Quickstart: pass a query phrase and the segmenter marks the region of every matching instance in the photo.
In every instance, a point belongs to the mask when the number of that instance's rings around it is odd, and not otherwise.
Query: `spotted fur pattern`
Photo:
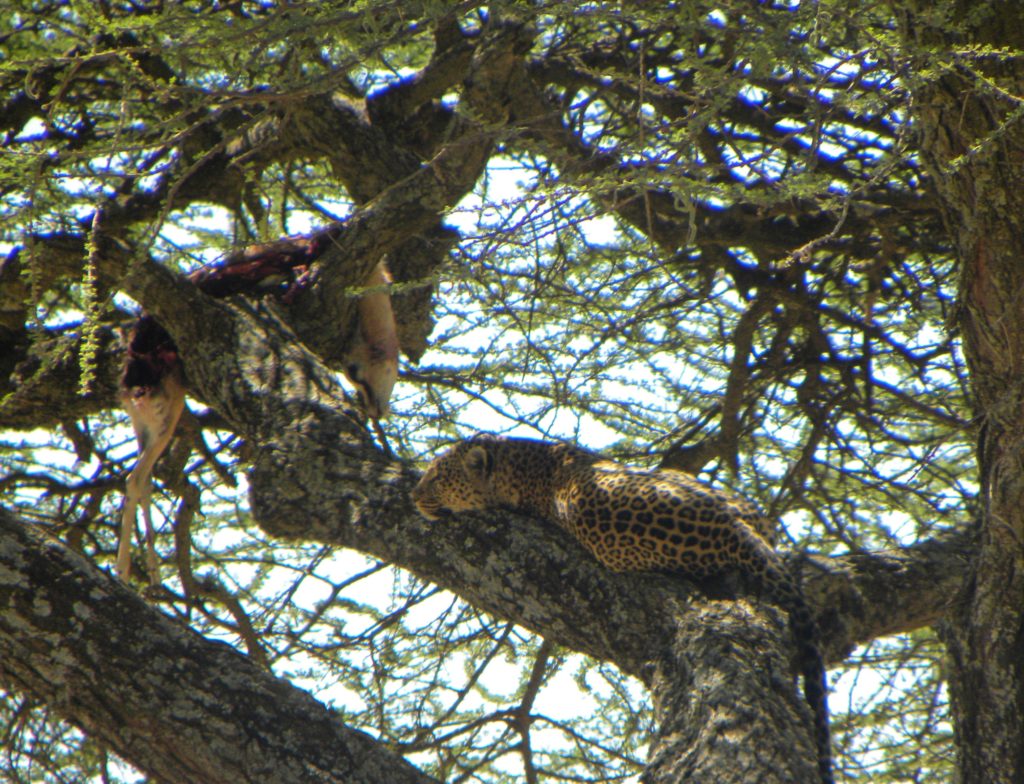
[[[569,444],[480,435],[455,445],[431,464],[412,493],[414,502],[422,514],[432,520],[447,514],[506,506],[543,517],[567,529],[605,566],[615,571],[674,571],[699,580],[735,568],[757,580],[766,596],[787,609],[799,652],[806,697],[814,713],[820,772],[824,783],[832,782],[825,671],[816,624],[796,582],[774,549],[774,526],[748,501],[709,487],[683,472],[635,470]]]

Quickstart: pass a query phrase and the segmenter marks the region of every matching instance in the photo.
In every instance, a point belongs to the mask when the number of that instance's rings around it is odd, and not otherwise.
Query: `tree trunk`
[[[819,781],[810,710],[797,695],[789,662],[779,652],[787,650],[788,626],[784,613],[772,611],[769,607],[744,601],[697,601],[673,608],[677,624],[675,639],[654,666],[650,682],[655,708],[656,727],[642,781],[646,784],[745,784],[754,780],[763,784]]]
[[[926,9],[905,19],[904,35],[911,47],[924,44],[917,70],[930,75],[914,85],[915,117],[923,137],[922,151],[939,196],[961,266],[958,320],[970,373],[980,433],[978,447],[981,490],[979,550],[971,574],[942,631],[950,654],[950,684],[962,782],[1024,782],[1024,569],[1024,353],[1024,129],[1019,95],[1024,94],[1024,66],[1018,53],[1024,46],[1024,8],[1018,2],[959,2],[950,5],[953,20],[964,33],[959,37],[927,27]],[[983,46],[1018,49],[1017,59],[986,56]],[[959,45],[965,54],[952,54]]]

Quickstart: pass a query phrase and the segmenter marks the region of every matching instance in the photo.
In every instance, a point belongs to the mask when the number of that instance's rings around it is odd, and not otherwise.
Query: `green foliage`
[[[198,195],[180,183],[229,144],[210,129],[219,122],[257,138],[270,118],[299,116],[310,97],[330,93],[357,103],[371,90],[386,90],[432,62],[435,30],[452,15],[470,40],[495,17],[529,18],[537,33],[529,64],[559,131],[513,118],[478,188],[448,218],[463,234],[437,284],[433,349],[418,367],[405,367],[388,433],[405,458],[423,458],[456,436],[480,429],[574,439],[634,464],[678,466],[741,490],[783,521],[789,546],[827,553],[908,545],[968,522],[976,490],[965,367],[950,325],[956,294],[954,263],[916,162],[904,81],[913,54],[896,49],[888,2],[825,0],[814,3],[468,3],[61,2],[9,0],[0,31],[0,88],[9,113],[0,138],[0,239],[13,246],[53,232],[86,233],[93,208],[103,199],[147,218],[118,228],[156,260],[186,270],[253,239],[281,236],[347,214],[358,201],[314,145],[265,161],[262,147],[232,169],[208,173],[218,185]],[[252,455],[209,413],[176,458],[185,472],[160,472],[158,549],[169,554],[187,493],[202,501],[190,531],[197,585],[170,574],[156,604],[201,632],[246,649],[439,777],[451,781],[616,781],[641,770],[651,711],[638,684],[610,667],[557,649],[384,565],[322,547],[269,541],[250,520],[239,482]],[[936,643],[923,632],[870,645],[836,676],[850,700],[835,699],[839,764],[851,780],[902,781],[949,777],[949,732]],[[124,416],[103,413],[27,439],[11,435],[0,447],[0,498],[106,567],[113,561],[120,487],[134,453]],[[133,781],[136,773],[16,694],[0,703],[6,755],[0,766],[13,781]],[[98,328],[122,303],[94,267],[60,285],[36,264],[24,253],[34,337],[84,333],[83,358],[96,352]],[[46,115],[18,121],[21,94],[45,98]],[[461,111],[457,81],[438,98]],[[575,712],[559,708],[569,687]],[[916,78],[939,75],[926,61]]]

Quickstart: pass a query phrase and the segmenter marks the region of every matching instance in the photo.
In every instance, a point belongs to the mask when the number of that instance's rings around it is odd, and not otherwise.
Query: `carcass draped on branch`
[[[130,575],[131,540],[137,517],[137,510],[141,505],[145,527],[146,567],[151,584],[159,583],[159,568],[154,546],[154,532],[151,515],[152,476],[155,463],[170,442],[184,407],[185,391],[180,360],[174,343],[166,331],[150,316],[143,316],[132,329],[126,352],[126,360],[120,386],[120,399],[129,416],[138,443],[138,461],[126,480],[126,493],[122,514],[116,568],[119,575],[126,581]]]
[[[249,246],[228,256],[224,261],[195,270],[189,277],[203,292],[215,297],[223,297],[238,293],[264,292],[278,294],[284,303],[290,303],[308,281],[310,266],[337,240],[341,227],[332,226],[311,234],[290,236],[271,242]],[[388,414],[390,395],[397,379],[399,343],[389,290],[391,278],[385,262],[382,258],[362,284],[358,302],[358,329],[344,357],[342,370],[357,390],[367,415],[375,420]]]
[[[139,454],[136,465],[128,477],[119,538],[117,570],[124,580],[130,576],[130,544],[139,506],[143,510],[146,544],[146,566],[150,583],[160,582],[151,515],[152,474],[156,462],[170,441],[185,404],[184,372],[172,336],[150,316],[143,315],[131,332],[119,396],[129,415],[137,438]],[[272,293],[288,304],[308,282],[310,266],[337,240],[341,228],[334,226],[308,235],[298,235],[247,247],[230,255],[224,261],[200,268],[187,277],[203,292],[216,298],[241,293]],[[360,400],[386,451],[390,451],[377,420],[389,413],[389,400],[397,379],[399,343],[389,289],[392,280],[383,258],[375,266],[357,294],[358,327],[343,358],[342,369],[359,394]]]

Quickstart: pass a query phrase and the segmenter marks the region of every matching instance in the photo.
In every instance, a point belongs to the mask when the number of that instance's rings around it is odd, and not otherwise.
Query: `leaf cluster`
[[[0,31],[0,240],[14,253],[0,271],[0,340],[8,433],[0,451],[0,498],[102,566],[112,563],[121,483],[131,464],[133,444],[111,393],[115,373],[104,353],[128,308],[91,225],[101,207],[107,234],[128,247],[119,269],[147,258],[181,271],[237,248],[353,215],[387,187],[433,161],[469,125],[489,157],[484,175],[445,217],[453,240],[442,264],[406,276],[396,253],[396,299],[433,285],[431,351],[408,352],[387,435],[402,458],[424,459],[453,438],[479,429],[575,440],[633,464],[683,469],[745,493],[781,521],[789,547],[827,553],[905,546],[969,522],[976,492],[972,418],[961,346],[947,328],[956,307],[956,268],[916,153],[906,79],[917,54],[897,49],[889,3],[869,2],[465,3],[60,2],[12,0]],[[334,705],[344,716],[448,781],[618,780],[638,771],[651,714],[635,683],[606,665],[579,659],[389,567],[319,545],[272,541],[250,519],[243,480],[255,447],[199,401],[158,473],[158,549],[174,563],[155,603],[208,636],[225,640]],[[945,705],[932,641],[912,636],[877,645],[849,664],[842,683],[879,669],[884,675],[870,699],[851,701],[839,748],[880,780],[901,780],[948,764]],[[127,768],[12,693],[1,707],[9,752],[3,770],[15,780],[132,780]],[[475,67],[494,28],[513,23],[529,31],[529,45],[513,47],[497,115],[487,115]],[[55,371],[95,356],[88,402],[65,403]],[[51,397],[12,389],[28,372]],[[557,710],[570,682],[580,711]]]

